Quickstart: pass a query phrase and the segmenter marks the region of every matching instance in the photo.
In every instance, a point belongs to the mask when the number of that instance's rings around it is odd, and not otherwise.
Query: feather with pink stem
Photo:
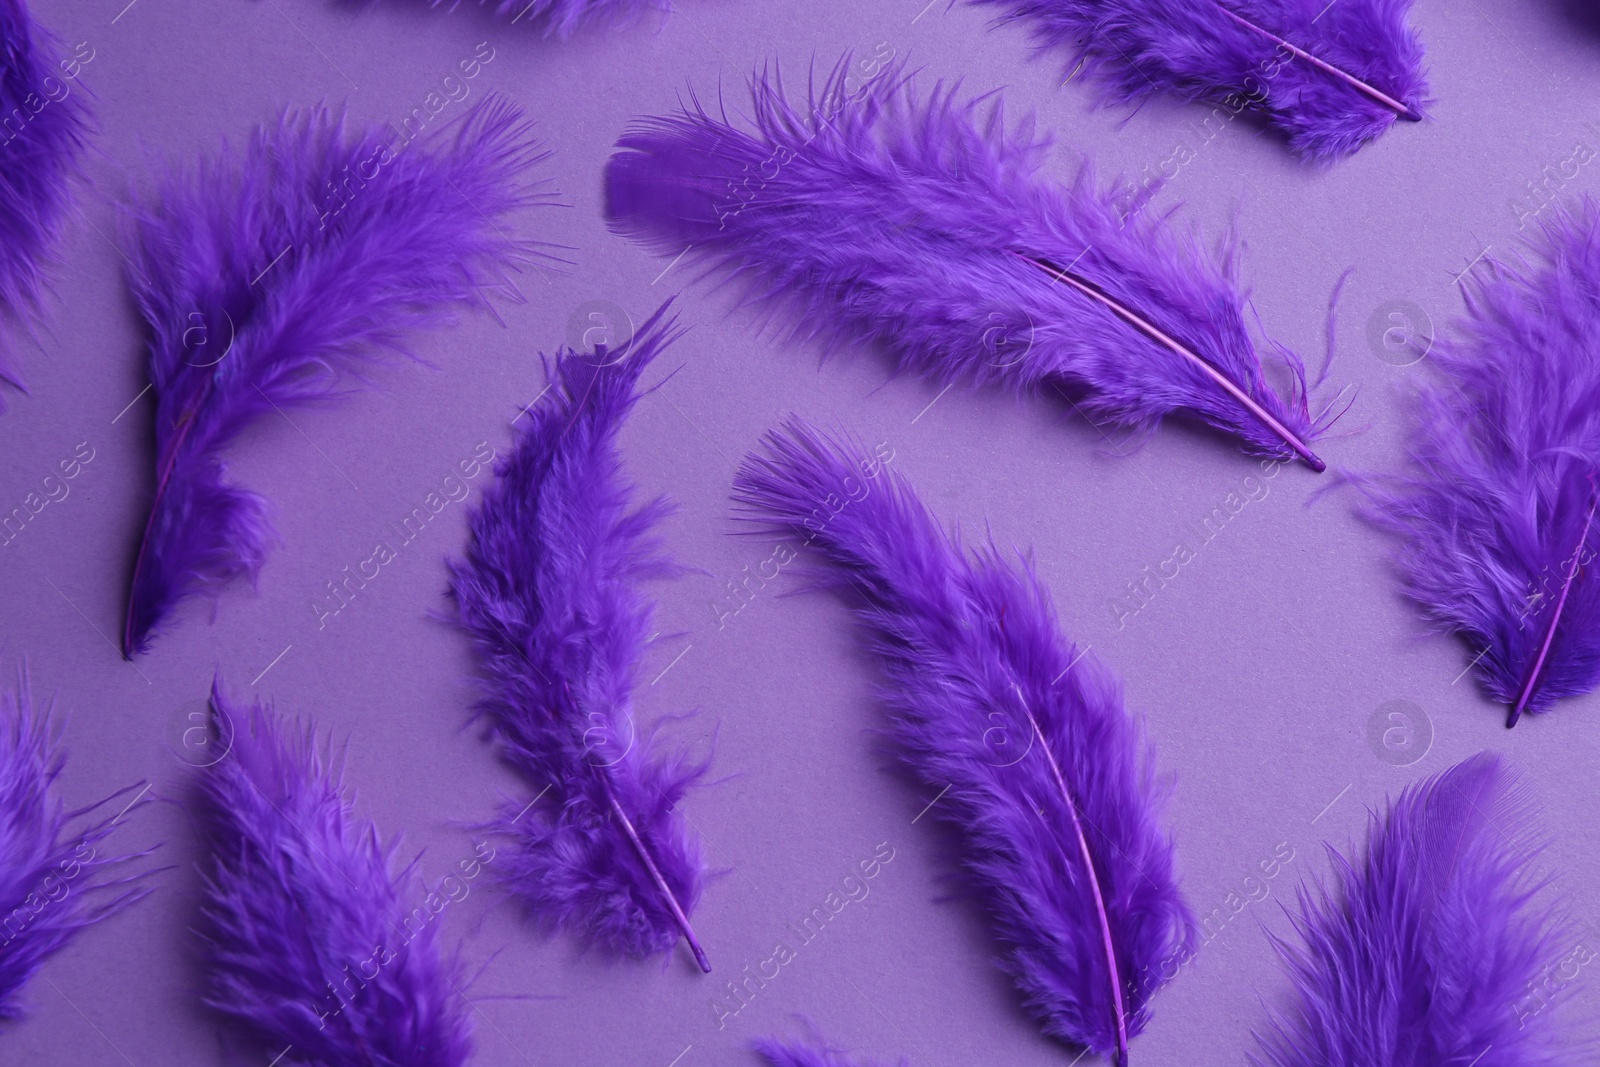
[[[1248,329],[1233,245],[1212,254],[1187,227],[1140,210],[1142,198],[1123,182],[1100,188],[1089,165],[1066,187],[1041,175],[1050,141],[1034,135],[1031,121],[1009,130],[998,99],[960,100],[953,86],[920,97],[895,65],[867,77],[843,65],[803,108],[792,105],[775,75],[753,79],[754,129],[747,132],[695,105],[673,116],[644,120],[625,134],[606,171],[606,210],[613,229],[668,257],[688,253],[741,287],[743,299],[782,320],[792,338],[816,340],[829,350],[865,345],[884,349],[899,367],[943,384],[992,385],[1065,399],[1090,420],[1145,432],[1172,415],[1203,423],[1254,455],[1298,455],[1316,471],[1325,467],[1309,446],[1327,423],[1308,412],[1304,371],[1297,356],[1275,344],[1270,366],[1287,385],[1286,396],[1274,389]]]
[[[87,808],[67,812],[59,798],[56,780],[63,769],[64,755],[51,731],[48,710],[41,713],[34,709],[26,676],[22,675],[14,692],[0,694],[0,917],[0,1026],[24,1016],[23,990],[47,959],[70,943],[83,929],[117,913],[149,893],[140,875],[109,877],[113,868],[149,854],[102,855],[103,842],[129,812],[145,802],[146,786],[114,815],[73,825],[98,810],[117,802],[128,790],[122,790]]]
[[[1087,649],[1079,650],[1061,634],[1050,597],[1026,555],[1011,561],[992,540],[972,553],[938,524],[903,478],[885,468],[887,457],[835,442],[795,419],[765,438],[765,454],[748,456],[735,478],[735,496],[764,530],[804,540],[830,562],[885,673],[878,695],[891,713],[890,735],[905,766],[940,800],[930,810],[961,834],[960,864],[974,895],[984,903],[1005,967],[1029,1012],[1051,1037],[1127,1062],[1128,1041],[1145,1027],[1153,993],[1168,979],[1193,939],[1193,919],[1178,890],[1171,840],[1160,822],[1168,786],[1154,775],[1154,758],[1140,723],[1124,710],[1119,681]]]
[[[618,435],[637,398],[638,376],[678,334],[664,304],[623,347],[561,352],[549,367],[549,394],[519,421],[519,439],[470,519],[471,540],[465,558],[450,565],[459,622],[473,639],[485,678],[480,708],[502,757],[535,794],[508,806],[494,826],[515,840],[501,868],[509,887],[534,916],[618,955],[641,956],[667,951],[682,935],[703,971],[711,968],[689,922],[705,877],[700,847],[676,807],[706,766],[662,749],[653,730],[635,726],[631,705],[641,657],[650,640],[653,603],[637,588],[640,580],[676,574],[654,529],[669,509],[659,497],[634,507],[619,455]]]
[[[620,29],[633,25],[650,13],[671,11],[671,0],[476,0],[476,6],[547,38],[565,39],[580,31],[594,29]],[[463,0],[426,0],[428,6],[453,10],[462,5]],[[355,0],[375,4],[378,0]]]
[[[1028,24],[1041,48],[1069,51],[1073,70],[1101,83],[1105,98],[1118,102],[1140,100],[1161,94],[1226,110],[1226,121],[1245,110],[1261,116],[1303,158],[1324,163],[1351,154],[1401,120],[1419,121],[1428,95],[1420,39],[1405,21],[1412,0],[1119,0],[973,0],[1003,9],[1002,21]]]
[[[227,148],[189,174],[170,175],[149,203],[132,208],[139,249],[129,280],[146,325],[149,375],[155,396],[156,479],[153,499],[132,571],[122,643],[125,657],[147,649],[152,632],[183,598],[259,572],[274,537],[264,496],[227,481],[223,453],[249,425],[293,409],[341,397],[378,358],[400,350],[412,332],[449,323],[456,309],[483,302],[481,291],[535,248],[508,235],[512,213],[541,199],[525,175],[542,157],[521,109],[492,97],[475,106],[448,138],[403,142],[380,126],[356,131],[323,109],[292,115],[256,131],[241,154]]]
[[[1533,827],[1534,810],[1526,785],[1493,753],[1481,753],[1405,790],[1383,815],[1371,814],[1365,854],[1348,859],[1329,849],[1335,867],[1331,884],[1300,889],[1294,941],[1276,940],[1292,986],[1260,1037],[1264,1063],[1277,1067],[1549,1067],[1593,1060],[1569,1027],[1562,1003],[1573,990],[1574,955],[1594,958],[1558,909],[1546,880],[1531,870],[1540,849]]]
[[[1588,197],[1552,211],[1530,256],[1521,266],[1491,261],[1466,283],[1468,317],[1456,337],[1439,340],[1429,355],[1436,379],[1416,396],[1417,425],[1409,436],[1411,467],[1405,474],[1361,480],[1370,498],[1368,519],[1397,538],[1395,561],[1406,594],[1436,629],[1460,635],[1482,691],[1508,707],[1508,727],[1526,713],[1546,712],[1558,699],[1590,692],[1600,683],[1600,571],[1592,565],[1600,540],[1595,527],[1600,451],[1600,206]]]
[[[245,709],[227,700],[217,683],[212,692],[214,723],[226,754],[199,772],[200,816],[206,851],[202,933],[207,984],[204,999],[270,1057],[288,1053],[288,1062],[316,1067],[462,1067],[471,1059],[471,1031],[459,964],[439,947],[439,916],[444,898],[424,892],[415,862],[396,867],[397,840],[383,841],[372,823],[353,815],[340,770],[321,757],[312,725],[286,721],[258,702]]]

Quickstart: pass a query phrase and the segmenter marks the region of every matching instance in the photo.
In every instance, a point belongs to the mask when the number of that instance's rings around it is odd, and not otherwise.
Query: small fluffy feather
[[[1177,887],[1172,844],[1160,820],[1168,788],[1153,775],[1154,757],[1140,723],[1124,711],[1119,682],[1096,657],[1063,638],[1049,594],[1026,557],[1011,562],[991,540],[972,553],[938,524],[903,478],[883,467],[885,459],[830,440],[796,419],[765,438],[766,454],[748,457],[735,478],[735,496],[766,529],[811,544],[833,565],[885,674],[878,694],[892,714],[890,734],[904,763],[939,802],[930,811],[961,834],[960,862],[974,896],[983,902],[1000,948],[1000,960],[1021,993],[1024,1005],[1050,1036],[1106,1054],[1119,1048],[1112,987],[1103,938],[1110,934],[1128,1035],[1138,1034],[1147,1020],[1150,998],[1191,943],[1194,923]],[[1095,875],[1085,869],[1075,827],[1082,820]],[[1068,786],[1070,801],[1055,781],[1051,756]],[[1030,716],[1049,746],[1035,745]],[[1096,881],[1107,922],[1097,918]]]
[[[1600,470],[1600,206],[1587,197],[1571,206],[1553,209],[1531,258],[1521,268],[1493,261],[1475,273],[1466,287],[1468,317],[1455,338],[1438,341],[1429,357],[1437,378],[1416,397],[1417,425],[1409,437],[1411,469],[1403,475],[1369,480],[1369,520],[1397,537],[1395,560],[1406,593],[1436,629],[1460,635],[1480,686],[1493,699],[1514,707],[1554,621],[1554,638],[1525,711],[1547,711],[1557,699],[1589,692],[1600,682],[1600,569],[1592,564],[1600,545],[1592,513]],[[1565,582],[1574,562],[1578,564],[1569,588]]]
[[[780,318],[793,338],[819,341],[827,351],[866,344],[886,350],[900,368],[940,383],[1004,387],[1068,400],[1093,421],[1147,431],[1169,416],[1187,416],[1227,435],[1252,454],[1287,455],[1284,441],[1197,367],[1088,296],[1072,290],[1017,254],[1044,258],[1087,280],[1186,345],[1306,442],[1323,429],[1307,410],[1304,369],[1294,353],[1272,346],[1289,395],[1274,392],[1250,336],[1232,242],[1212,255],[1188,228],[1141,210],[1140,197],[1123,182],[1101,189],[1087,164],[1070,186],[1058,186],[1041,175],[1051,143],[1034,135],[1031,119],[1010,131],[998,99],[959,100],[957,87],[938,87],[924,99],[893,66],[857,83],[858,72],[843,66],[802,109],[789,103],[777,76],[757,75],[752,82],[755,130],[748,133],[694,105],[676,115],[639,121],[622,139],[606,170],[606,210],[612,229],[668,257],[687,251],[740,286],[745,300]]]
[[[48,714],[35,711],[25,675],[14,691],[0,695],[0,1024],[15,1022],[24,1015],[23,989],[49,957],[67,945],[81,930],[125,908],[150,892],[135,877],[108,878],[109,869],[145,854],[102,856],[99,848],[130,808],[143,803],[142,794],[116,815],[71,830],[73,821],[117,800],[126,789],[89,808],[68,812],[56,794],[56,781],[64,765],[64,754],[51,733]]]
[[[150,378],[157,401],[155,497],[130,584],[123,650],[128,657],[147,648],[152,631],[183,597],[259,571],[274,535],[263,496],[226,481],[222,453],[244,429],[265,416],[337,397],[377,358],[400,349],[411,332],[451,322],[454,310],[482,301],[479,291],[532,250],[506,235],[514,212],[539,198],[525,180],[527,170],[543,158],[520,109],[493,97],[473,108],[450,139],[399,143],[381,126],[353,132],[325,109],[294,115],[256,131],[241,156],[227,146],[193,173],[170,175],[150,202],[133,210],[140,251],[129,281],[146,324]]]
[[[1108,101],[1136,101],[1158,94],[1221,105],[1229,117],[1245,109],[1260,115],[1304,158],[1323,163],[1349,155],[1393,126],[1398,112],[1227,17],[1216,0],[973,0],[1003,9],[1002,20],[1026,23],[1041,48],[1066,50],[1074,70],[1080,63],[1089,77],[1098,80]],[[1419,117],[1428,98],[1421,41],[1405,22],[1412,0],[1226,0],[1228,10],[1408,106]]]
[[[207,977],[205,1003],[235,1023],[271,1057],[291,1045],[290,1063],[326,1067],[463,1067],[471,1056],[471,1036],[460,968],[453,957],[440,954],[437,915],[423,905],[426,895],[414,862],[395,870],[396,841],[382,842],[372,824],[353,815],[337,767],[325,766],[311,725],[285,722],[259,702],[246,709],[228,702],[218,685],[211,694],[220,737],[230,744],[226,756],[202,770],[198,787],[206,860],[202,929]]]
[[[654,529],[669,509],[659,497],[634,507],[634,492],[622,470],[617,437],[637,399],[636,384],[644,368],[678,335],[664,305],[625,346],[586,353],[565,349],[554,360],[548,394],[520,421],[519,439],[470,519],[471,540],[465,558],[450,565],[459,622],[474,640],[484,678],[479,713],[486,718],[502,758],[527,782],[530,798],[507,805],[495,827],[516,841],[499,866],[516,896],[545,924],[564,927],[615,955],[643,956],[668,950],[681,934],[674,916],[611,806],[612,794],[645,844],[684,913],[692,912],[705,878],[700,847],[675,808],[705,768],[657,744],[653,732],[634,725],[631,700],[650,633],[654,603],[638,589],[642,580],[676,574]]]
[[[633,25],[652,12],[670,12],[671,0],[477,0],[477,7],[489,10],[498,17],[509,17],[511,23],[524,25],[545,38],[565,39],[582,30],[594,29],[619,29]],[[460,6],[463,0],[427,0],[428,6],[453,10]]]
[[[879,1067],[875,1062],[855,1060],[842,1051],[828,1046],[815,1036],[809,1043],[766,1037],[753,1040],[751,1047],[772,1067]],[[901,1059],[899,1067],[910,1067],[906,1060]]]
[[[1547,981],[1578,942],[1529,868],[1540,850],[1530,842],[1533,809],[1526,788],[1497,755],[1481,753],[1403,792],[1384,815],[1371,814],[1366,855],[1351,862],[1330,849],[1335,868],[1332,885],[1300,890],[1300,914],[1294,921],[1298,943],[1276,941],[1294,989],[1260,1038],[1267,1063],[1277,1067],[1549,1067],[1583,1061],[1576,1045],[1567,1043],[1561,1009],[1545,997]]]

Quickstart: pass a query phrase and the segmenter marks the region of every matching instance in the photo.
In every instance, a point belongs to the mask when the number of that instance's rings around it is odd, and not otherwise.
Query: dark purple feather
[[[650,13],[671,11],[671,0],[477,0],[475,5],[507,20],[512,24],[520,24],[547,38],[566,39],[579,31],[593,28],[620,29],[634,24]],[[428,6],[453,10],[460,6],[465,0],[425,0]],[[355,0],[359,3],[376,3],[378,0]]]
[[[882,459],[833,442],[797,420],[766,437],[766,455],[748,457],[735,479],[735,496],[775,533],[803,538],[833,563],[886,674],[878,694],[892,714],[891,735],[905,764],[939,800],[931,809],[962,834],[961,862],[972,890],[985,904],[1002,956],[1028,1010],[1052,1037],[1126,1060],[1127,1039],[1144,1028],[1151,997],[1192,937],[1193,920],[1178,891],[1171,842],[1160,821],[1168,786],[1153,775],[1153,755],[1140,723],[1123,709],[1120,684],[1104,665],[1061,635],[1049,593],[1024,555],[1013,562],[991,540],[972,553],[936,522],[904,479],[884,468]]]
[[[1285,136],[1292,150],[1311,160],[1328,161],[1351,154],[1387,130],[1399,118],[1418,120],[1428,99],[1421,42],[1405,22],[1412,0],[1121,0],[973,0],[1004,9],[1003,21],[1026,22],[1041,47],[1071,52],[1071,62],[1099,81],[1110,101],[1132,101],[1158,94],[1221,105],[1231,116],[1247,110],[1257,113]]]
[[[82,818],[119,800],[126,789],[89,808],[67,812],[57,795],[56,782],[65,761],[60,746],[50,733],[49,714],[35,711],[25,675],[14,692],[0,693],[0,1025],[24,1016],[23,989],[49,957],[67,945],[83,929],[146,896],[150,889],[138,884],[142,876],[108,877],[111,868],[147,854],[102,855],[103,842],[129,810],[143,803],[145,788],[115,814],[95,821]]]
[[[245,709],[228,702],[218,685],[211,694],[218,736],[228,747],[225,756],[202,770],[199,785],[206,862],[202,929],[207,975],[206,1001],[263,1048],[262,1062],[292,1046],[291,1063],[330,1067],[462,1067],[472,1055],[470,1029],[459,964],[439,949],[439,927],[414,862],[396,868],[397,841],[382,841],[372,823],[353,815],[337,768],[324,764],[312,726],[285,721],[258,702]]]
[[[1596,488],[1600,470],[1600,207],[1588,198],[1552,212],[1530,262],[1517,266],[1491,261],[1467,282],[1468,317],[1457,337],[1436,344],[1430,357],[1438,377],[1416,397],[1417,425],[1409,437],[1412,468],[1406,475],[1369,481],[1369,519],[1399,539],[1396,561],[1407,594],[1436,628],[1462,636],[1482,690],[1510,707],[1509,726],[1523,713],[1546,711],[1558,698],[1590,692],[1600,681],[1600,570],[1594,567]]]
[[[33,22],[24,0],[0,0],[0,311],[15,317],[35,309],[43,284],[42,266],[55,239],[69,202],[68,181],[77,168],[89,121],[82,88],[75,84],[76,61],[63,60],[49,34]],[[19,384],[0,361],[0,380]]]
[[[147,647],[152,631],[183,597],[259,571],[274,537],[264,496],[225,481],[224,450],[245,428],[264,416],[341,396],[374,360],[399,349],[412,331],[448,323],[455,309],[481,301],[480,291],[533,249],[507,236],[510,214],[538,199],[525,174],[541,158],[521,110],[493,97],[474,108],[448,140],[399,142],[382,126],[355,132],[323,109],[286,117],[278,124],[258,129],[241,155],[228,147],[193,173],[170,175],[148,204],[133,209],[140,250],[129,280],[146,323],[149,373],[156,397],[156,479],[153,502],[131,579],[122,649],[127,657]]]
[[[625,346],[584,353],[564,349],[554,361],[548,395],[525,416],[518,441],[470,519],[471,541],[464,559],[450,566],[459,622],[473,638],[485,677],[479,711],[486,718],[503,758],[537,794],[507,807],[495,826],[517,844],[501,867],[513,892],[540,921],[568,928],[608,952],[636,956],[663,952],[683,935],[705,971],[710,967],[688,924],[705,878],[699,844],[675,809],[705,766],[663,749],[652,730],[635,726],[631,705],[641,657],[650,641],[653,602],[637,587],[642,580],[676,573],[654,529],[669,507],[659,498],[634,507],[632,488],[622,471],[617,437],[636,400],[639,374],[678,334],[664,304]]]
[[[1300,889],[1295,944],[1276,941],[1294,988],[1260,1037],[1266,1062],[1277,1067],[1550,1067],[1576,1062],[1559,1005],[1546,998],[1544,990],[1574,943],[1574,932],[1554,910],[1546,884],[1529,869],[1538,852],[1531,827],[1533,809],[1526,788],[1495,754],[1481,753],[1403,792],[1384,815],[1371,814],[1366,854],[1350,861],[1329,849],[1334,865],[1332,884]]]
[[[606,173],[607,214],[613,229],[671,257],[687,251],[741,285],[745,299],[781,317],[794,337],[819,340],[827,349],[871,344],[886,350],[900,367],[939,382],[998,386],[1066,398],[1091,420],[1148,431],[1167,416],[1187,416],[1232,437],[1248,453],[1299,454],[1318,471],[1323,465],[1306,447],[1323,426],[1308,413],[1303,368],[1292,352],[1272,346],[1290,390],[1282,397],[1269,384],[1246,324],[1246,295],[1238,284],[1233,244],[1209,254],[1189,229],[1139,210],[1139,198],[1122,182],[1102,190],[1088,165],[1064,188],[1040,176],[1050,142],[1034,135],[1031,120],[1009,131],[999,102],[959,101],[956,88],[939,88],[923,99],[893,66],[860,85],[842,68],[803,109],[792,106],[775,76],[753,79],[755,130],[747,133],[699,107],[639,123],[623,137]]]

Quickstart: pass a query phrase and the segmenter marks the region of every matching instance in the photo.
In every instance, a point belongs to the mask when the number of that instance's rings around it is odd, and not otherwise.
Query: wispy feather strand
[[[874,1062],[855,1060],[844,1052],[828,1045],[815,1034],[809,1042],[785,1040],[770,1037],[760,1038],[752,1042],[752,1048],[772,1067],[878,1067]],[[908,1062],[902,1059],[898,1067],[909,1067]]]

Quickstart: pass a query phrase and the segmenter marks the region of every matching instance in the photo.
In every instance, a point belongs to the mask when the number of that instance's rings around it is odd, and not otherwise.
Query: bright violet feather
[[[1412,0],[1163,0],[973,0],[1004,9],[1002,20],[1027,23],[1040,47],[1070,51],[1072,64],[1099,81],[1108,100],[1122,102],[1164,93],[1187,101],[1220,104],[1233,114],[1249,109],[1285,136],[1290,147],[1304,158],[1324,162],[1350,155],[1389,129],[1397,119],[1418,120],[1427,101],[1422,44],[1405,22]]]
[[[1094,656],[1062,637],[1049,594],[1025,556],[1013,562],[991,541],[972,553],[936,522],[904,479],[884,468],[885,457],[842,446],[796,420],[765,438],[766,454],[748,457],[734,481],[737,499],[772,532],[805,540],[831,562],[886,673],[878,694],[892,714],[891,735],[906,766],[941,800],[932,810],[962,834],[962,865],[975,896],[984,901],[1002,958],[1028,1009],[1049,1036],[1127,1061],[1127,1042],[1145,1026],[1151,997],[1192,940],[1193,920],[1178,891],[1171,842],[1160,821],[1168,789],[1153,774],[1153,754],[1139,722],[1124,711],[1119,682]]]
[[[662,749],[653,730],[635,726],[631,705],[641,657],[650,640],[653,603],[637,587],[642,580],[676,574],[654,529],[669,507],[659,497],[634,507],[632,487],[623,473],[617,437],[636,400],[639,375],[678,334],[664,304],[625,346],[583,353],[567,349],[554,360],[548,396],[523,417],[518,441],[470,519],[471,540],[465,558],[450,567],[459,621],[475,641],[485,681],[480,708],[502,757],[527,783],[531,797],[507,806],[495,826],[516,843],[501,868],[513,893],[546,925],[565,927],[606,951],[636,957],[666,951],[683,935],[703,970],[711,968],[688,922],[705,880],[700,846],[676,808],[705,767]]]
[[[382,126],[355,132],[324,110],[286,116],[280,124],[258,129],[241,155],[227,147],[195,172],[170,176],[148,204],[133,209],[140,247],[129,281],[146,323],[150,380],[157,398],[155,494],[132,574],[123,642],[126,657],[146,649],[154,629],[184,597],[260,571],[273,536],[264,496],[228,482],[222,454],[244,429],[265,416],[338,397],[377,359],[400,349],[413,330],[449,323],[454,310],[481,301],[480,291],[533,249],[507,236],[512,212],[539,199],[525,173],[543,157],[519,108],[492,97],[474,108],[448,140],[398,143]]]
[[[0,312],[15,316],[35,309],[43,286],[42,267],[55,240],[69,202],[68,181],[76,169],[89,128],[83,90],[76,83],[77,60],[63,59],[48,33],[34,23],[24,0],[0,0]],[[0,380],[19,385],[2,363]]]
[[[1600,468],[1600,206],[1589,198],[1551,213],[1531,261],[1520,267],[1494,262],[1476,272],[1467,285],[1468,317],[1457,338],[1436,343],[1431,356],[1439,380],[1417,396],[1418,425],[1410,438],[1411,472],[1370,482],[1368,518],[1398,538],[1396,561],[1407,594],[1436,628],[1462,636],[1482,690],[1509,707],[1508,727],[1525,712],[1545,712],[1559,698],[1590,692],[1600,681],[1600,570],[1592,566],[1600,541],[1595,521]]]
[[[650,13],[671,11],[671,0],[476,0],[477,6],[491,10],[496,16],[507,17],[512,24],[520,24],[547,38],[565,39],[580,31],[593,28],[620,29],[634,24]],[[453,10],[460,6],[463,0],[427,0],[428,6]]]
[[[456,959],[441,952],[435,910],[430,908],[415,863],[396,868],[397,841],[383,842],[372,824],[353,815],[337,768],[324,764],[312,726],[284,721],[258,702],[245,709],[228,701],[217,685],[212,696],[216,732],[227,754],[201,771],[199,785],[206,862],[202,929],[207,977],[205,1003],[226,1017],[272,1056],[291,1045],[291,1062],[319,1067],[462,1067],[471,1056],[469,1012]]]
[[[1531,827],[1533,810],[1526,788],[1497,755],[1481,753],[1403,792],[1383,816],[1372,813],[1365,855],[1349,860],[1330,850],[1335,869],[1331,885],[1301,890],[1295,943],[1277,941],[1293,988],[1260,1037],[1266,1063],[1276,1067],[1549,1067],[1574,1062],[1557,990],[1552,1000],[1545,991],[1570,981],[1549,982],[1578,941],[1530,868],[1539,851]]]
[[[752,1048],[772,1067],[878,1067],[870,1061],[857,1061],[841,1050],[834,1049],[815,1037],[807,1042],[784,1040],[769,1037],[758,1039],[752,1043]],[[899,1067],[909,1067],[908,1063],[902,1059]]]
[[[144,803],[144,790],[114,815],[74,827],[74,822],[116,801],[128,790],[120,791],[100,803],[78,811],[66,811],[57,795],[56,783],[65,759],[51,733],[48,712],[35,711],[25,675],[14,692],[0,694],[0,918],[0,1025],[24,1016],[23,989],[46,960],[73,940],[81,930],[123,909],[150,892],[139,883],[142,876],[108,878],[109,870],[148,852],[117,856],[102,854],[104,841],[129,810]]]
[[[606,173],[607,212],[612,228],[669,257],[688,252],[742,286],[744,299],[782,318],[793,337],[819,340],[827,350],[866,343],[887,351],[899,367],[941,383],[1000,386],[1064,398],[1091,420],[1144,430],[1175,414],[1205,423],[1256,455],[1299,455],[1317,471],[1324,467],[1308,445],[1324,426],[1308,413],[1304,372],[1297,356],[1276,345],[1274,360],[1290,388],[1283,397],[1270,385],[1249,333],[1232,244],[1211,255],[1185,227],[1141,211],[1139,197],[1123,182],[1102,190],[1087,165],[1069,187],[1041,177],[1050,141],[1034,136],[1031,120],[1010,131],[999,102],[958,101],[956,88],[938,88],[924,100],[893,67],[860,84],[842,68],[802,110],[788,102],[779,79],[762,75],[753,80],[755,129],[747,133],[699,107],[639,123],[623,137]]]

